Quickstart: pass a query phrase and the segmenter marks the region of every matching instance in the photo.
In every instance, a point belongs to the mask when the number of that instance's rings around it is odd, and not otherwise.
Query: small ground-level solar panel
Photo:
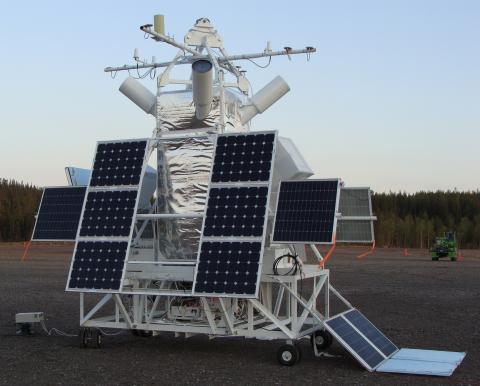
[[[76,236],[81,214],[86,191],[86,187],[49,187],[44,189],[36,220],[32,238],[33,241],[74,241]]]
[[[212,171],[203,224],[200,244],[193,284],[193,294],[201,296],[234,297],[239,298],[254,298],[258,296],[263,249],[264,245],[274,156],[276,147],[276,132],[258,132],[246,134],[231,133],[218,135],[212,165]]]
[[[356,309],[354,309],[344,314],[344,317],[355,327],[381,351],[385,356],[389,356],[398,350],[398,348],[379,330],[362,314]]]
[[[312,180],[282,181],[280,185],[276,210],[273,236],[271,242],[278,243],[290,243],[294,242],[303,243],[333,243],[335,231],[337,221],[336,216],[338,205],[340,179],[329,179],[327,180]]]
[[[362,365],[370,371],[373,371],[387,359],[397,352],[398,348],[382,333],[356,309],[352,309],[335,316],[325,321],[325,327]]]

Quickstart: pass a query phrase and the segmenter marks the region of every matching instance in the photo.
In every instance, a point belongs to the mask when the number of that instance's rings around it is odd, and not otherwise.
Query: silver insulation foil
[[[162,140],[158,150],[157,157],[159,165],[159,179],[160,183],[159,194],[159,204],[161,212],[176,213],[202,213],[204,209],[209,182],[212,159],[214,138],[210,136],[175,139],[168,139]],[[159,229],[158,233],[160,254],[165,258],[188,259],[195,259],[197,254],[202,223],[202,218],[196,219],[180,219],[164,223],[164,227]]]
[[[198,121],[195,116],[195,107],[193,103],[191,90],[183,90],[161,93],[157,98],[157,137],[160,141],[157,151],[157,164],[158,182],[157,189],[159,213],[202,213],[204,209],[210,176],[210,172],[213,152],[214,136],[210,134],[202,137],[194,137],[171,139],[162,138],[162,134],[167,132],[197,129],[214,128],[220,117],[218,90],[214,90],[214,99],[209,116],[204,121]],[[159,251],[161,258],[176,259],[196,259],[197,255],[202,223],[202,218],[197,219],[184,219],[157,223],[157,237],[159,241]],[[238,107],[242,102],[242,96],[236,93],[225,91],[226,109],[225,132],[246,131],[246,127],[241,124],[238,115]]]

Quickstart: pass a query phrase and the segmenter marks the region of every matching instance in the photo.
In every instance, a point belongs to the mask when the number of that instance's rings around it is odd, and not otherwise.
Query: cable
[[[46,332],[48,336],[52,336],[54,334],[61,336],[68,337],[78,337],[78,334],[69,334],[60,330],[55,328],[51,328],[49,331],[46,326],[45,321],[41,321],[41,325],[43,330]]]
[[[271,60],[272,58],[273,57],[269,56],[269,59],[267,64],[263,65],[263,66],[257,63],[251,59],[246,59],[248,60],[258,67],[261,68],[266,68],[271,64]]]
[[[273,267],[273,271],[275,275],[280,276],[296,275],[297,271],[301,271],[301,262],[299,259],[298,255],[295,254],[295,255],[288,253],[278,257],[274,260]],[[293,264],[291,268],[285,273],[281,274],[278,271],[278,267],[279,263],[285,258],[293,259]]]

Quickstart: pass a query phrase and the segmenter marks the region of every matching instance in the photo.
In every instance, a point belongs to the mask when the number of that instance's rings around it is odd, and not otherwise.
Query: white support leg
[[[283,324],[280,320],[263,306],[258,300],[254,299],[249,299],[249,302],[251,302],[255,308],[256,308],[281,330],[289,339],[293,339],[295,338],[295,334],[284,325]]]
[[[112,298],[112,294],[106,294],[88,313],[87,315],[80,320],[80,325],[82,325],[87,321],[99,310]]]

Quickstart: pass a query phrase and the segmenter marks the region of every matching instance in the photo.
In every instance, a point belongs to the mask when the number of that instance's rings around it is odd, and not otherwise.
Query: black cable
[[[273,271],[275,275],[280,276],[296,275],[297,271],[301,270],[301,263],[299,259],[298,255],[286,254],[281,256],[280,256],[275,259],[273,265]],[[285,273],[281,274],[278,271],[278,267],[279,263],[285,258],[293,259],[293,264],[291,268]]]

